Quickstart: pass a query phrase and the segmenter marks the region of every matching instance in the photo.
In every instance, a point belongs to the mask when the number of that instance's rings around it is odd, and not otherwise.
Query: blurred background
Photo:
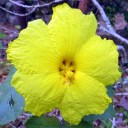
[[[104,11],[106,15],[110,22],[111,27],[114,31],[108,30],[110,29],[106,27],[106,22],[101,13],[100,12],[101,10],[95,5],[93,0],[12,0],[0,0],[0,83],[2,84],[6,78],[9,72],[10,68],[10,64],[6,59],[6,50],[8,46],[8,43],[18,37],[19,32],[23,29],[27,27],[27,23],[32,20],[41,18],[42,19],[48,24],[51,18],[52,12],[52,7],[65,2],[69,4],[71,7],[75,8],[79,8],[83,13],[88,14],[92,11],[94,13],[97,19],[99,26],[97,30],[97,34],[104,38],[110,39],[114,40],[115,44],[117,44],[120,55],[119,58],[120,70],[122,73],[122,77],[113,87],[114,96],[113,99],[113,103],[116,115],[116,117],[111,117],[113,118],[106,120],[108,121],[103,121],[99,119],[94,121],[93,124],[95,128],[128,128],[128,39],[128,0],[98,0],[99,5]],[[28,117],[30,115],[24,114],[22,116],[18,117],[15,121],[3,126],[0,126],[0,128],[25,128],[24,123],[24,122]],[[121,39],[118,36],[124,37]],[[118,35],[113,35],[116,33]]]

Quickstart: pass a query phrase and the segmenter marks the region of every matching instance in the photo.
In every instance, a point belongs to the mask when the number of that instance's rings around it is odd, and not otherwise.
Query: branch
[[[123,37],[120,35],[116,33],[111,24],[109,20],[102,7],[97,1],[98,0],[92,0],[93,3],[99,11],[101,15],[101,16],[104,21],[106,25],[106,28],[100,25],[100,27],[99,28],[104,31],[115,37],[121,41],[122,42],[123,42],[128,45],[128,40]]]
[[[112,128],[114,128],[116,125],[116,120],[115,116],[112,120]]]
[[[106,26],[110,31],[115,32],[115,31],[112,27],[110,22],[107,16],[102,7],[96,0],[92,0],[93,3],[99,11],[101,15],[101,16],[104,21],[106,25]]]
[[[119,45],[117,45],[118,52],[119,51],[123,53],[121,59],[122,57],[122,63],[124,64],[128,62],[127,58],[127,54],[125,48],[123,46]]]
[[[34,12],[36,8],[33,8],[30,12],[23,14],[17,13],[10,11],[5,8],[1,6],[0,5],[0,9],[2,9],[2,10],[7,12],[13,15],[23,17],[27,16]]]
[[[116,93],[115,96],[128,96],[128,92],[123,92],[121,93]]]
[[[124,43],[128,45],[128,40],[121,36],[115,32],[113,32],[104,27],[99,24],[99,28],[105,32],[109,33],[109,34],[118,39],[122,42],[126,42]]]
[[[7,28],[6,28],[2,26],[0,26],[0,29],[5,30],[9,32],[14,34],[14,35],[18,36],[18,32],[16,32]]]
[[[9,1],[18,6],[25,8],[37,8],[49,6],[56,3],[62,2],[64,0],[56,0],[42,5],[38,5],[40,4],[30,6],[21,4],[16,2],[17,1],[10,0]]]
[[[78,8],[84,13],[87,13],[88,8],[89,0],[80,0]]]
[[[36,8],[45,7],[49,6],[56,3],[62,2],[64,0],[56,0],[49,3],[43,4],[44,5],[39,5],[39,4],[31,6],[20,4],[12,0],[9,0],[9,1],[18,6],[25,8],[31,8],[33,9],[29,12],[24,14],[17,13],[10,11],[5,8],[1,6],[0,5],[0,9],[9,13],[13,15],[20,16],[20,17],[24,17],[29,15],[33,13],[36,9]]]

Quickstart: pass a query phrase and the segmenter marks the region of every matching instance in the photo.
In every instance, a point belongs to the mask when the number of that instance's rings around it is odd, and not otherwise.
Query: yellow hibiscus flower
[[[58,6],[53,9],[53,15],[51,20],[47,26],[41,19],[40,19],[29,22],[27,28],[21,31],[18,38],[9,44],[9,47],[7,51],[7,57],[11,62],[17,69],[17,70],[12,79],[12,84],[15,88],[25,99],[26,107],[25,105],[25,110],[30,112],[35,115],[40,116],[40,115],[51,111],[55,108],[59,109],[61,113],[63,118],[70,123],[75,125],[79,123],[84,115],[95,114],[102,114],[111,102],[111,100],[106,93],[106,85],[112,84],[119,79],[120,73],[118,70],[118,53],[115,45],[112,40],[101,39],[100,37],[96,35],[97,22],[94,15],[95,14],[85,15],[79,10],[70,8],[67,4],[63,4]]]

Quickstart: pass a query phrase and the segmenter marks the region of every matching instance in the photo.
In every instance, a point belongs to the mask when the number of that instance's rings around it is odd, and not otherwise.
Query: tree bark
[[[78,9],[79,8],[83,13],[87,13],[88,12],[88,8],[89,0],[81,0],[79,3]]]

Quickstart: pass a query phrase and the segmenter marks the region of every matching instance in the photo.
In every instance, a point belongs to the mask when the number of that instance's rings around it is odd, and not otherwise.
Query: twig
[[[97,1],[98,0],[92,0],[93,3],[99,11],[101,15],[101,16],[104,21],[106,25],[106,28],[100,25],[100,27],[99,28],[104,31],[115,37],[121,41],[122,42],[128,45],[128,40],[116,33],[111,24],[109,20],[102,7]]]
[[[13,15],[20,16],[22,17],[27,16],[34,12],[36,8],[33,8],[30,12],[23,14],[16,13],[8,10],[5,8],[1,6],[0,5],[0,9],[2,9],[2,10],[7,12]]]
[[[117,50],[121,52],[122,52],[122,62],[123,64],[128,62],[127,58],[127,54],[125,48],[123,46],[119,45],[117,45]]]
[[[0,5],[0,9],[2,9],[2,10],[7,12],[13,15],[20,16],[20,17],[24,17],[29,15],[35,11],[37,9],[35,8],[45,7],[49,6],[55,3],[61,2],[64,0],[60,0],[52,1],[52,2],[41,5],[37,5],[39,4],[31,6],[20,4],[12,0],[9,0],[9,1],[18,6],[25,8],[31,8],[33,9],[29,12],[24,14],[17,13],[10,11],[5,8],[1,6]]]
[[[100,25],[99,24],[99,28],[105,32],[106,32],[113,36],[113,37],[117,38],[122,42],[126,42],[124,43],[128,45],[128,40],[121,36],[115,32],[113,32],[104,27]]]
[[[13,124],[9,123],[9,126],[12,128],[16,128]]]
[[[123,92],[125,93],[116,93],[115,96],[128,96],[128,92]]]
[[[10,0],[9,1],[18,6],[25,8],[36,8],[45,7],[51,5],[55,3],[62,2],[64,0],[56,0],[42,5],[38,5],[40,4],[30,6],[17,3],[16,1]]]
[[[9,29],[2,26],[0,26],[0,29],[2,29],[12,33],[16,35],[18,35],[18,32],[15,32]]]
[[[52,112],[48,113],[48,116],[53,116],[57,118],[61,121],[64,119],[62,117],[59,110],[55,108]]]
[[[88,8],[89,0],[81,0],[79,3],[78,9],[79,8],[83,13],[87,13]]]
[[[112,121],[112,128],[114,128],[116,125],[116,118],[113,118]]]
[[[107,16],[106,17],[106,13],[104,11],[102,7],[96,0],[92,0],[93,3],[99,11],[102,17],[102,18],[106,24],[106,26],[111,32],[115,32],[115,31],[112,27],[110,22]]]

